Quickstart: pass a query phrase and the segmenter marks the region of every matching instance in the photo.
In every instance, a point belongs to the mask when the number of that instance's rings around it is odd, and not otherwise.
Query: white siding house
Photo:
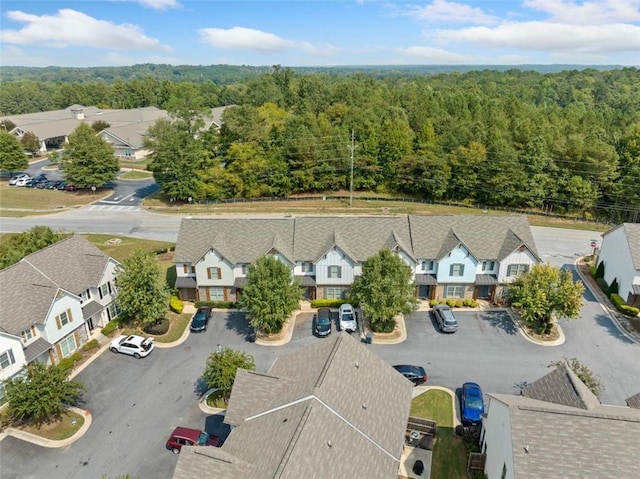
[[[618,284],[618,294],[630,305],[640,307],[640,224],[625,223],[610,230],[603,235],[602,244],[598,258],[598,264],[604,263],[604,278],[609,286],[615,279]]]
[[[483,448],[482,452],[486,454],[485,471],[489,479],[514,479],[513,446],[511,439],[511,423],[509,407],[498,399],[491,397],[487,409],[487,416],[483,421],[483,433],[482,442]]]
[[[6,402],[5,396],[4,381],[11,379],[20,374],[27,363],[25,357],[22,343],[20,337],[16,336],[0,331],[0,406]]]

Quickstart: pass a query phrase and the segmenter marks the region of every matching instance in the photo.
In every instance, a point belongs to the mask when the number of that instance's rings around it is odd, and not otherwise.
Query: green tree
[[[247,283],[239,300],[240,306],[247,311],[252,326],[261,331],[268,334],[277,333],[281,331],[286,320],[297,307],[302,295],[302,291],[297,280],[293,280],[291,270],[285,263],[270,255],[262,257],[249,267],[247,278]]]
[[[91,125],[91,128],[96,132],[94,133],[99,133],[106,129],[108,129],[111,125],[107,122],[103,120],[96,120],[98,121],[94,121]]]
[[[60,419],[64,410],[64,404],[72,403],[81,397],[81,393],[85,388],[82,383],[68,380],[69,371],[59,365],[47,366],[41,363],[36,362],[29,365],[26,370],[26,375],[5,381],[6,389],[6,395],[9,402],[9,415],[12,421],[19,423],[32,423],[39,425]]]
[[[48,226],[35,226],[28,231],[21,233],[14,233],[6,235],[0,243],[0,270],[16,263],[24,257],[60,241],[66,237],[64,233],[54,231]]]
[[[235,378],[237,369],[255,370],[255,362],[253,356],[242,351],[233,350],[227,347],[222,347],[217,351],[210,354],[207,359],[205,368],[202,377],[208,388],[215,388],[222,391],[225,397],[229,396],[231,392]]]
[[[20,141],[22,148],[27,151],[33,156],[40,150],[40,142],[37,136],[31,130],[23,135]]]
[[[18,139],[15,135],[8,133],[4,131],[0,131],[0,171],[15,172],[28,167],[28,159],[24,152],[23,148]]]
[[[63,167],[65,180],[69,183],[81,186],[101,186],[110,181],[115,181],[119,166],[111,145],[95,133],[89,124],[81,123],[69,137],[69,144],[61,163]]]
[[[145,326],[153,324],[164,317],[167,311],[170,297],[170,292],[165,280],[161,276],[161,268],[154,255],[140,249],[135,251],[131,256],[124,261],[119,269],[117,278],[118,298],[121,309],[127,318],[139,320]]]
[[[385,248],[373,256],[367,259],[362,268],[362,275],[356,277],[350,292],[350,296],[355,303],[359,304],[365,316],[369,318],[372,331],[391,331],[395,325],[395,316],[401,313],[408,314],[414,311],[418,301],[414,296],[415,286],[412,281],[412,272],[410,267],[404,262],[400,256]]]
[[[527,272],[518,277],[508,288],[508,297],[512,305],[520,311],[523,319],[530,325],[543,333],[549,333],[554,318],[565,317],[572,319],[578,318],[583,301],[584,284],[578,280],[574,282],[571,271],[562,269],[546,264],[536,264]]]

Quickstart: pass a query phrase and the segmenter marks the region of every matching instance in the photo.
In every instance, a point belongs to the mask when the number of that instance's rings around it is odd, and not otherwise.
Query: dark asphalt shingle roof
[[[111,259],[82,236],[73,235],[57,243],[25,257],[19,263],[0,271],[0,326],[13,334],[18,334],[32,324],[42,322],[46,319],[49,309],[60,289],[76,295],[91,287],[98,286],[104,274],[107,264]]]
[[[467,247],[472,255],[481,260],[501,260],[521,246],[525,246],[538,256],[528,223],[525,216],[483,216],[479,215],[445,216],[427,216],[412,215],[391,217],[371,216],[351,217],[347,216],[335,217],[239,218],[228,219],[206,218],[186,218],[182,220],[174,258],[175,262],[193,263],[200,259],[212,247],[233,263],[251,263],[274,247],[291,261],[316,261],[333,247],[337,247],[355,262],[363,262],[384,248],[400,248],[414,259],[439,259],[460,243]]]
[[[190,456],[181,456],[173,479],[184,479],[188,477],[261,478],[273,477],[297,479],[303,477],[332,478],[346,477],[397,478],[413,385],[370,351],[346,334],[337,334],[332,337],[279,357],[266,374],[240,370],[237,374],[224,421],[235,426],[221,450],[242,463],[257,465],[256,473],[248,476],[245,469]],[[199,471],[192,463],[197,461],[203,469]]]
[[[626,399],[626,403],[629,407],[633,408],[640,409],[640,392]]]
[[[536,381],[525,386],[522,390],[522,396],[556,404],[569,406],[582,409],[591,409],[600,405],[600,401],[587,387],[566,364],[562,364],[551,372]]]
[[[505,435],[504,440],[511,441],[515,479],[543,478],[547,479],[594,478],[614,477],[618,479],[636,479],[640,470],[635,450],[640,433],[640,410],[615,406],[600,405],[588,410],[555,404],[520,396],[490,394],[491,402],[500,401],[509,407],[511,431]],[[488,452],[500,446],[488,444]],[[492,410],[489,405],[489,417]]]

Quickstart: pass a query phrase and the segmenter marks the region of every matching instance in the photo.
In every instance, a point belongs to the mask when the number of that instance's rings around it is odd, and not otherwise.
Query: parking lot
[[[9,437],[0,442],[2,479],[25,478],[98,478],[129,474],[133,477],[161,479],[171,477],[178,457],[166,450],[164,444],[171,431],[178,425],[204,429],[211,433],[226,434],[221,416],[207,416],[196,405],[204,387],[199,381],[206,359],[219,345],[246,351],[254,356],[257,370],[266,372],[278,355],[323,340],[312,335],[312,312],[304,312],[298,318],[291,342],[282,347],[262,346],[248,342],[249,327],[243,314],[215,312],[206,332],[191,335],[182,345],[168,349],[156,348],[149,357],[140,360],[106,351],[77,377],[87,385],[84,407],[93,414],[93,424],[84,437],[72,445],[61,449],[46,449]],[[454,334],[440,334],[429,312],[418,312],[406,318],[407,340],[397,345],[363,345],[390,364],[415,364],[425,366],[429,377],[428,383],[456,390],[466,381],[477,381],[485,392],[519,394],[518,385],[535,380],[548,372],[548,363],[564,356],[584,359],[593,356],[591,339],[587,341],[569,339],[560,347],[546,347],[531,343],[522,336],[505,311],[456,311],[460,329]],[[640,357],[638,345],[627,343],[607,329],[603,322],[593,319],[575,322],[565,329],[582,328],[600,336],[599,342],[615,360],[615,378],[623,386],[637,378],[637,362]],[[348,334],[337,332],[334,316],[333,334]],[[616,384],[612,384],[612,391],[616,392]]]

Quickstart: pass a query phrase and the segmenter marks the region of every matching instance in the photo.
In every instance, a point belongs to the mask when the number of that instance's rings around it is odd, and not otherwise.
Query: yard
[[[434,445],[432,463],[431,477],[435,479],[467,479],[466,467],[467,463],[467,446],[461,438],[455,435],[453,419],[453,408],[451,395],[445,391],[435,389],[431,389],[413,399],[410,412],[411,416],[435,420],[437,424],[436,440]]]

